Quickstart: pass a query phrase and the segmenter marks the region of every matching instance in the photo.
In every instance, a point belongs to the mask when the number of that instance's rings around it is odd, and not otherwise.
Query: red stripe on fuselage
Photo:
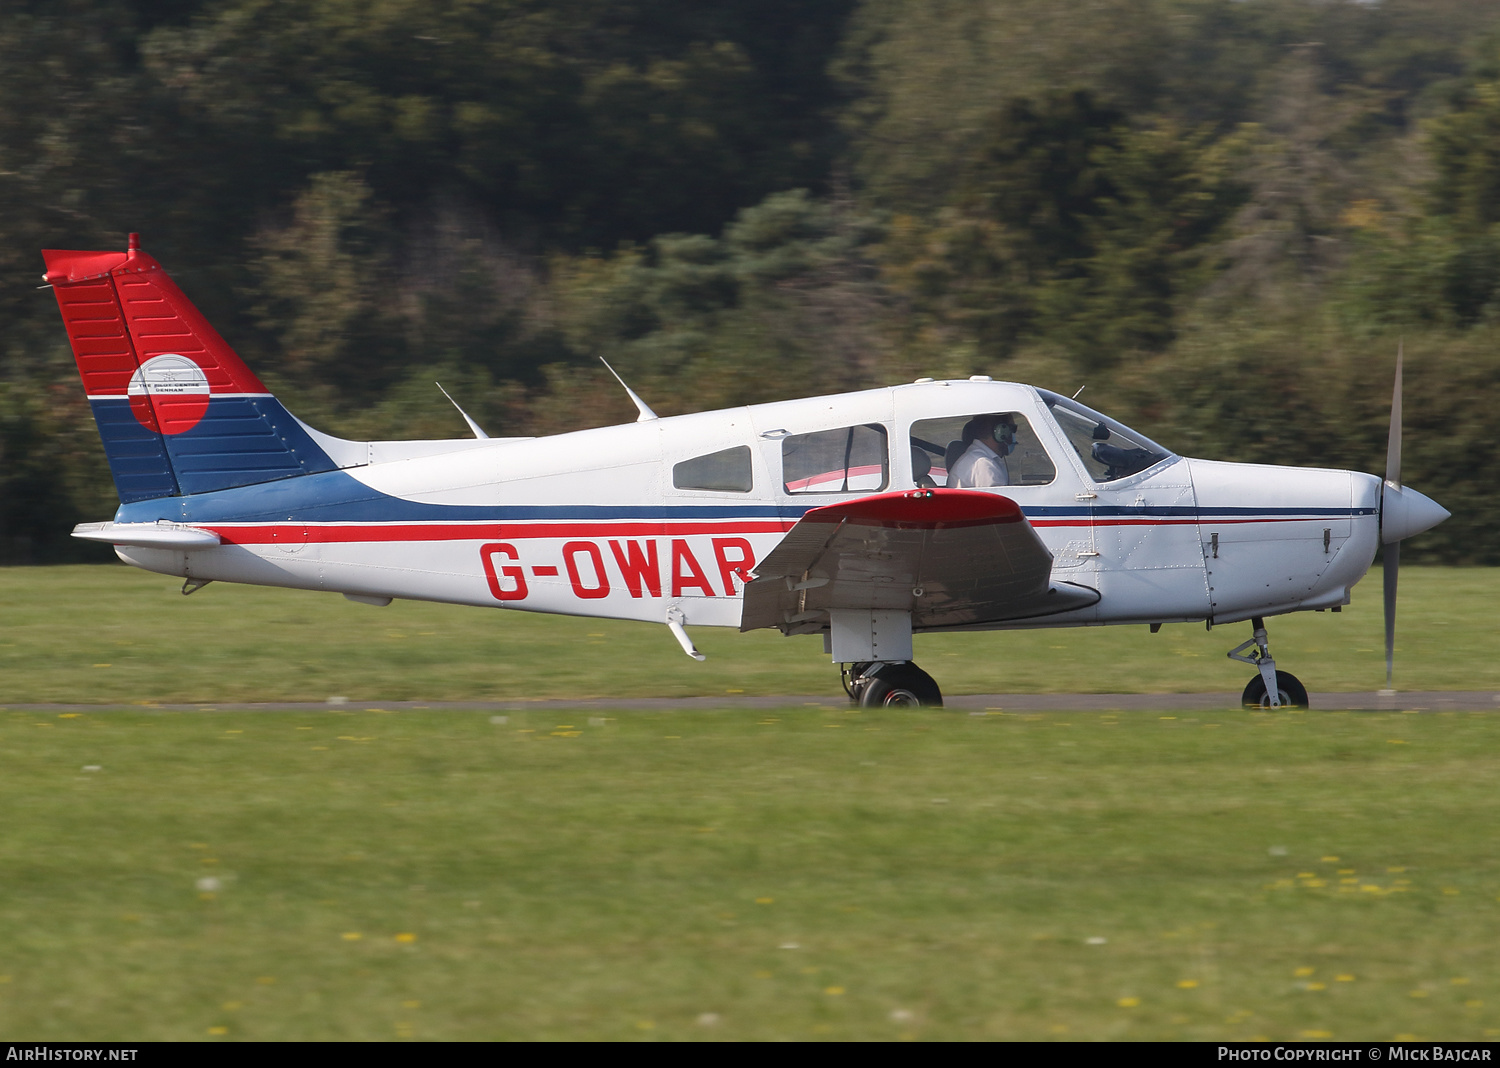
[[[783,533],[792,528],[792,520],[740,522],[728,521],[721,523],[685,522],[562,523],[382,524],[300,524],[295,522],[260,525],[205,525],[201,528],[217,534],[228,544],[276,544],[285,542],[288,530],[298,531],[298,540],[313,543],[418,542],[504,539],[508,541],[556,538],[581,539],[603,539],[623,537]]]

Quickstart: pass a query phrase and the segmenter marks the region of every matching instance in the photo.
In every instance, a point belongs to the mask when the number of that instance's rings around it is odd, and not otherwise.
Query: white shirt
[[[952,466],[947,479],[947,487],[978,488],[1010,485],[1006,461],[981,440],[976,439]]]

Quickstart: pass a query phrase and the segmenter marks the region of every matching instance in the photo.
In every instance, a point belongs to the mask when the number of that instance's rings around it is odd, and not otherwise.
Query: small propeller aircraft
[[[1400,541],[1442,522],[1450,513],[1400,481],[1401,360],[1398,356],[1386,475],[1182,458],[1117,421],[1055,392],[977,375],[659,419],[632,391],[638,422],[539,438],[489,438],[464,414],[475,437],[455,440],[349,441],[321,433],[294,417],[243,363],[132,234],[125,252],[44,250],[46,265],[122,503],[113,521],[79,525],[74,536],[112,545],[125,563],[184,579],[184,594],[215,580],[327,591],[373,606],[398,598],[664,623],[687,654],[701,660],[685,625],[818,635],[860,705],[941,705],[939,685],[913,662],[913,634],[1118,624],[1251,622],[1252,635],[1228,654],[1256,668],[1243,696],[1251,707],[1307,706],[1306,688],[1272,659],[1264,619],[1300,610],[1340,610],[1384,543],[1387,674],[1389,687]]]

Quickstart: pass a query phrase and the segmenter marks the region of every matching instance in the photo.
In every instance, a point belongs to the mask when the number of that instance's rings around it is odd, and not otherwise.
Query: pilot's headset
[[[1004,450],[999,454],[1003,457],[1010,455],[1015,451],[1017,444],[1017,424],[1012,414],[997,415],[992,437]]]

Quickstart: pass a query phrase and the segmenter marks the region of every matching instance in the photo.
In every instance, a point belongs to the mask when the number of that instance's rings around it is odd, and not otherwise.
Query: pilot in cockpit
[[[964,451],[950,464],[947,484],[949,488],[978,488],[1011,485],[1006,458],[1015,449],[1017,426],[1014,415],[1010,413],[995,413],[975,416],[965,424],[961,436]]]

